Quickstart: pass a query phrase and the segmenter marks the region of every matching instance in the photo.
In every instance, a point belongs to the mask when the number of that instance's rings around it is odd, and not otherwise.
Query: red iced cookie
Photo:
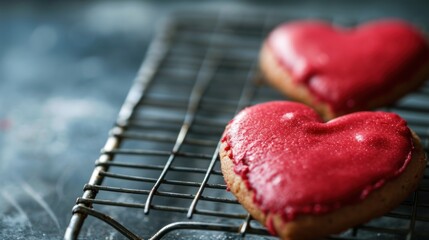
[[[383,112],[362,112],[350,114],[324,123],[314,110],[302,104],[290,102],[269,102],[248,108],[239,113],[227,126],[222,140],[221,155],[222,170],[228,186],[242,204],[257,219],[266,225],[274,233],[278,233],[283,239],[304,239],[336,232],[363,222],[373,217],[381,215],[400,203],[416,186],[423,173],[425,166],[425,156],[417,136],[408,128],[406,122],[396,114]]]
[[[354,28],[345,28],[318,21],[302,21],[287,23],[279,26],[269,35],[262,48],[260,60],[261,70],[269,81],[281,91],[292,98],[311,105],[327,119],[355,111],[375,108],[391,103],[417,87],[429,76],[429,48],[428,43],[422,33],[408,23],[397,20],[384,20],[371,22]]]

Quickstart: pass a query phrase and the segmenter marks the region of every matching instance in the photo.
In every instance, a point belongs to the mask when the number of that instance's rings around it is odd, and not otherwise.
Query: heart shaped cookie
[[[355,111],[371,109],[389,104],[421,85],[429,75],[429,45],[423,34],[411,25],[399,20],[385,20],[372,22],[350,29],[332,25],[325,22],[313,21],[301,21],[284,24],[274,29],[263,45],[260,56],[260,67],[266,79],[281,91],[292,98],[313,106],[326,120],[331,118]]]
[[[314,110],[300,103],[278,101],[261,104],[247,108],[238,114],[227,126],[222,139],[220,154],[223,174],[229,188],[243,206],[257,219],[267,226],[269,230],[285,239],[311,239],[315,237],[337,232],[383,214],[398,204],[414,190],[423,174],[425,166],[425,156],[418,138],[407,126],[406,122],[396,114],[383,112],[363,112],[350,114],[324,123]]]

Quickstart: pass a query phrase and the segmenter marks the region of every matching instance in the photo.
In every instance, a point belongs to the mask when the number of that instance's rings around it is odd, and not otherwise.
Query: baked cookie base
[[[380,188],[374,191],[364,200],[359,203],[344,206],[329,213],[318,215],[312,215],[304,214],[298,215],[293,221],[285,222],[278,213],[272,212],[263,212],[253,201],[254,191],[247,188],[245,183],[240,176],[234,172],[234,167],[233,160],[229,158],[230,150],[225,151],[226,143],[221,143],[220,152],[221,168],[228,187],[245,209],[257,220],[266,226],[268,218],[272,223],[272,227],[280,238],[286,240],[309,239],[313,239],[331,234],[339,233],[349,228],[368,221],[373,218],[381,216],[391,210],[409,196],[411,192],[415,190],[423,175],[426,165],[426,157],[418,136],[412,131],[414,150],[412,154],[412,158],[404,172],[396,178],[388,182]]]

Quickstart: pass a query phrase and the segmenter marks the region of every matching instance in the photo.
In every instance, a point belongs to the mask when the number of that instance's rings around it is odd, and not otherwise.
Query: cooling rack
[[[70,222],[65,234],[65,239],[77,239],[87,223],[106,225],[105,230],[96,233],[103,237],[114,231],[124,238],[135,239],[232,239],[245,237],[249,239],[272,239],[265,228],[251,218],[248,214],[228,191],[222,177],[218,156],[218,143],[226,123],[243,107],[275,99],[285,99],[282,95],[263,83],[257,69],[258,52],[262,41],[269,31],[280,22],[292,20],[298,17],[272,16],[261,14],[228,14],[207,12],[198,14],[181,12],[174,15],[152,42],[136,79],[121,109],[116,122],[98,159],[91,177],[85,186],[83,195],[77,199]],[[329,238],[340,239],[429,239],[429,172],[426,171],[423,181],[416,192],[394,210],[384,216]],[[408,121],[409,125],[421,137],[426,153],[429,148],[429,83],[419,90],[407,96],[395,105],[382,109],[398,113]],[[359,22],[343,18],[338,24],[351,25]],[[329,21],[340,20],[324,18]]]

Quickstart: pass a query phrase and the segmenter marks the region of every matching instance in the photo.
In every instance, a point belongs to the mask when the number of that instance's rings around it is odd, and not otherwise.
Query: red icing
[[[412,143],[410,131],[405,121],[394,113],[376,112],[363,112],[351,114],[323,123],[320,117],[310,108],[302,104],[290,102],[269,102],[248,108],[239,113],[230,123],[224,134],[223,140],[230,148],[234,156],[235,172],[242,177],[248,188],[255,192],[254,202],[263,210],[279,213],[287,220],[294,219],[299,213],[318,214],[328,212],[344,205],[365,199],[373,190],[383,186],[385,182],[402,173],[411,158]]]
[[[265,225],[269,233],[273,235],[274,236],[278,235],[276,230],[274,224],[273,220],[271,216],[268,216],[265,222]]]
[[[268,45],[272,50],[280,64],[289,72],[295,82],[306,85],[310,92],[320,101],[327,102],[333,111],[347,111],[356,107],[365,108],[368,100],[373,96],[387,93],[397,84],[408,81],[412,77],[424,66],[429,63],[429,47],[425,38],[419,31],[407,23],[397,20],[385,20],[365,24],[353,29],[340,28],[323,22],[313,21],[295,22],[281,25],[272,32],[268,40]]]

